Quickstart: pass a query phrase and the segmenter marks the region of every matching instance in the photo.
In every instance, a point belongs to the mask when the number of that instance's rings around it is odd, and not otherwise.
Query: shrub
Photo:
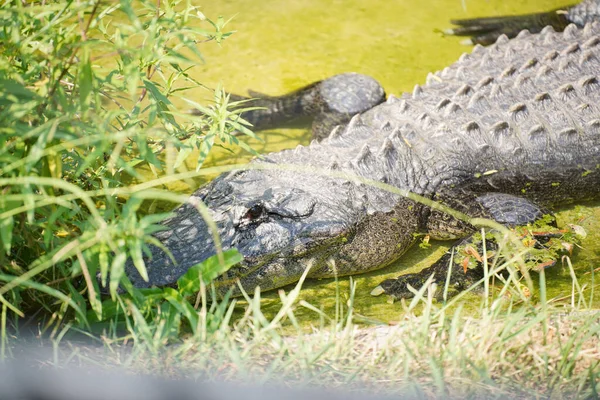
[[[141,309],[146,320],[154,318],[167,307],[186,313],[185,307],[168,300],[189,292],[135,292],[126,305],[117,295],[118,286],[128,287],[123,273],[126,260],[130,258],[141,273],[145,274],[142,256],[148,245],[157,241],[150,235],[160,229],[158,223],[165,215],[143,215],[140,208],[145,198],[156,197],[173,202],[185,201],[185,197],[154,190],[142,190],[133,184],[140,179],[139,168],[148,167],[155,174],[173,173],[198,148],[198,169],[215,142],[236,143],[248,149],[231,134],[234,129],[253,136],[239,116],[242,111],[220,88],[214,92],[214,103],[207,106],[172,99],[183,98],[190,89],[207,89],[189,75],[189,70],[203,60],[198,47],[209,42],[220,43],[233,32],[225,30],[227,22],[222,17],[212,22],[186,0],[124,0],[117,2],[55,0],[30,2],[6,1],[0,11],[0,177],[0,301],[2,305],[2,338],[6,338],[7,326],[18,327],[18,319],[41,309],[49,316],[43,328],[57,327],[74,316],[81,327],[88,327],[91,320],[104,320],[123,312],[136,316]],[[182,110],[176,104],[195,104],[200,112],[195,116]],[[100,294],[104,284],[113,298],[103,306]],[[224,262],[234,263],[238,254],[230,252]],[[161,154],[170,151],[177,156],[166,162]],[[162,182],[158,180],[143,186],[151,189]],[[178,320],[169,325],[176,331],[180,325]]]

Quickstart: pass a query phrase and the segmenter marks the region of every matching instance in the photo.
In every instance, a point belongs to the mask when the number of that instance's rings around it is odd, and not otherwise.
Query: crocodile
[[[236,248],[244,259],[216,280],[219,288],[231,288],[234,295],[260,287],[264,291],[296,282],[304,275],[317,278],[356,274],[380,268],[400,258],[421,233],[436,239],[465,241],[475,229],[471,222],[419,199],[430,199],[470,217],[490,218],[506,226],[525,225],[540,218],[550,208],[564,204],[600,198],[600,24],[592,22],[580,27],[571,23],[561,33],[548,26],[535,35],[523,30],[511,41],[503,34],[489,47],[478,46],[442,71],[429,74],[425,84],[398,97],[390,95],[384,102],[352,117],[349,122],[333,129],[327,137],[293,149],[269,154],[255,159],[245,168],[225,173],[199,189],[163,223],[165,230],[154,234],[164,248],[149,246],[145,262],[149,280],[144,280],[131,264],[125,267],[128,276],[136,288],[171,285],[190,268],[217,253],[209,225],[198,211],[197,205],[203,202],[220,238],[222,249]],[[382,282],[381,289],[392,296],[404,297],[411,277],[404,276]],[[442,282],[447,277],[439,272],[433,279]],[[323,82],[308,90],[324,87]]]

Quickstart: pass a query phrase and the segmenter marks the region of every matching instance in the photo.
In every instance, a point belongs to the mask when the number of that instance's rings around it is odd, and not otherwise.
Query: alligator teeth
[[[460,80],[460,79],[464,79],[466,76],[464,67],[458,67],[455,71],[454,78]]]
[[[515,55],[519,53],[516,48],[515,48],[511,46],[507,46],[505,51],[504,54],[504,58],[507,60],[513,59],[515,56]]]
[[[432,124],[433,120],[429,114],[425,112],[424,112],[417,117],[417,120],[421,122],[424,129],[425,128],[430,127]]]
[[[534,50],[534,46],[532,42],[530,41],[526,41],[522,47],[520,49],[521,54],[528,54],[529,52]]]
[[[589,23],[584,25],[582,35],[584,38],[588,38],[593,35],[593,29],[592,24]]]
[[[395,139],[399,139],[402,140],[403,136],[402,137],[402,132],[400,128],[396,128],[388,137],[388,139],[392,141]]]
[[[321,145],[319,141],[320,140],[314,139],[310,141],[309,146],[314,147],[312,148],[319,147]]]

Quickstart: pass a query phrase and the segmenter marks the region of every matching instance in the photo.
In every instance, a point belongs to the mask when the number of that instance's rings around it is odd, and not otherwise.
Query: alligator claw
[[[370,292],[370,295],[375,296],[380,296],[380,295],[385,293],[386,292],[381,285],[379,285]]]

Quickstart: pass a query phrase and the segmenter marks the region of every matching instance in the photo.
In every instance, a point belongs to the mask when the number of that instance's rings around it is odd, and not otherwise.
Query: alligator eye
[[[264,206],[261,204],[256,204],[252,206],[251,206],[244,215],[244,219],[253,220],[254,220],[260,217],[264,212]]]

